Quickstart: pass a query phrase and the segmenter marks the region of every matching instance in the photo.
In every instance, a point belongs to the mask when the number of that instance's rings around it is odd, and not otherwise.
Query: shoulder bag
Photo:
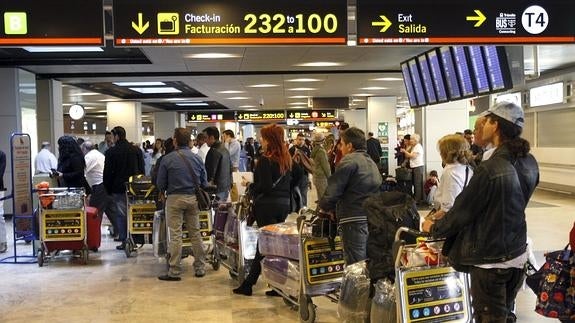
[[[182,159],[188,168],[192,176],[195,188],[195,193],[197,200],[199,210],[202,211],[209,210],[211,205],[210,199],[210,195],[204,190],[200,186],[199,180],[192,167],[191,163],[184,156],[179,150],[175,150]]]

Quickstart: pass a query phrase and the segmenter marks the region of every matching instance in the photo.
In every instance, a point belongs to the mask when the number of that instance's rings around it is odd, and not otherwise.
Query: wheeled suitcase
[[[102,220],[98,213],[98,209],[94,207],[86,206],[85,208],[87,223],[87,243],[88,249],[92,251],[96,251],[100,248],[101,242],[101,222]]]

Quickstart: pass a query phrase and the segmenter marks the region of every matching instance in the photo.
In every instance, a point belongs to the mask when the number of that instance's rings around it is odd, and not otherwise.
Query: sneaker
[[[199,277],[200,278],[205,276],[205,269],[203,268],[199,268],[195,270],[195,277]]]
[[[7,242],[2,242],[4,243],[0,243],[0,253],[2,253],[6,252],[8,248],[7,246]]]
[[[163,276],[159,276],[158,279],[164,281],[181,281],[181,277],[176,276],[162,275]]]

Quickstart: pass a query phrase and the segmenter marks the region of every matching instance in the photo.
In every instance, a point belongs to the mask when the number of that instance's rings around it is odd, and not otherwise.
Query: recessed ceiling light
[[[293,109],[304,109],[308,108],[307,105],[305,106],[298,106],[290,107]]]
[[[227,94],[232,94],[245,93],[245,91],[233,90],[227,90],[223,91],[220,91],[216,93]]]
[[[290,91],[307,91],[318,90],[315,88],[307,88],[301,87],[303,88],[293,88],[287,89]]]
[[[352,96],[365,97],[373,96],[375,94],[367,93],[358,93],[356,94],[352,94]]]
[[[210,105],[206,102],[181,102],[183,103],[178,103],[175,105],[180,106],[206,106]]]
[[[181,93],[181,91],[173,87],[142,87],[144,88],[129,87],[130,90],[144,94],[156,94],[177,93]]]
[[[187,55],[184,57],[189,58],[214,59],[231,58],[235,58],[242,57],[241,55],[226,53],[196,53],[198,54],[193,54]]]
[[[322,81],[321,79],[307,78],[298,78],[294,79],[286,80],[289,82],[315,82]]]
[[[295,96],[290,96],[287,98],[296,99],[308,98],[310,96],[302,95],[299,95]]]
[[[38,47],[21,47],[26,51],[34,53],[49,52],[103,52],[104,50],[100,47],[92,47],[72,46],[68,47],[48,46],[42,46]]]
[[[288,105],[307,105],[307,102],[291,102],[293,103],[288,103]]]
[[[351,101],[356,102],[363,102],[366,100],[362,99],[354,99]]]
[[[100,95],[100,93],[90,92],[78,92],[80,93],[76,93],[70,94],[73,96],[91,96]]]
[[[169,98],[164,100],[168,101],[189,101],[189,99],[183,98]]]
[[[343,63],[335,62],[307,62],[309,63],[304,63],[296,64],[293,66],[310,67],[329,67],[340,66],[344,65]]]
[[[255,108],[255,106],[253,105],[240,105],[242,106],[238,106],[238,108]]]
[[[233,100],[246,100],[251,98],[248,97],[231,97],[226,99]]]
[[[155,81],[152,81],[148,82],[113,82],[114,85],[121,86],[163,86],[167,85],[163,82]]]
[[[404,80],[402,78],[392,77],[381,77],[383,78],[379,78],[371,79],[374,81],[400,81]]]
[[[250,85],[246,87],[259,88],[265,88],[276,87],[279,85],[273,84],[257,84],[253,85]]]
[[[382,90],[389,89],[385,87],[381,87],[371,86],[373,87],[369,87],[359,88],[362,90]]]

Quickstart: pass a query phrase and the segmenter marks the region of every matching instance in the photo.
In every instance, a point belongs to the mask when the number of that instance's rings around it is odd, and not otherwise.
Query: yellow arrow
[[[374,21],[371,23],[373,27],[374,26],[381,26],[380,32],[386,32],[386,31],[392,24],[390,20],[385,16],[383,15],[378,16],[380,17],[382,21]]]
[[[138,13],[138,24],[132,21],[132,25],[133,29],[141,35],[142,34],[149,28],[149,24],[148,20],[144,25],[143,22],[143,15],[142,13]]]
[[[474,10],[476,16],[467,16],[466,19],[468,21],[476,21],[476,23],[474,25],[474,27],[479,27],[485,22],[486,18],[483,13],[479,10]]]

